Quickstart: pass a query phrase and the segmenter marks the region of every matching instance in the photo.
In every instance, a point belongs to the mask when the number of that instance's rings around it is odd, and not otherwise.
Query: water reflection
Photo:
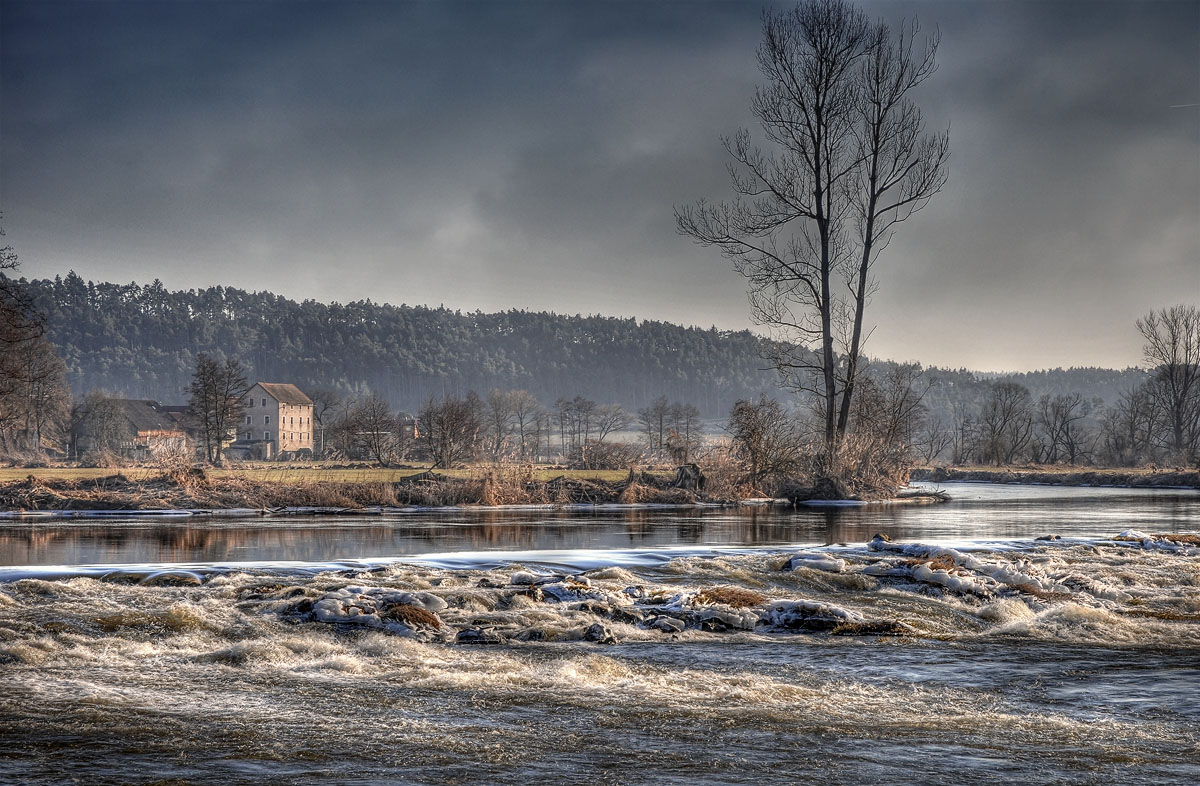
[[[292,560],[313,562],[463,551],[651,548],[665,546],[760,546],[864,542],[880,531],[896,539],[1000,539],[1034,537],[1045,534],[1109,536],[1129,527],[1153,531],[1191,531],[1200,523],[1200,494],[1190,491],[1137,491],[1114,489],[1058,489],[1043,487],[992,487],[964,484],[952,489],[955,501],[938,505],[876,505],[830,508],[576,511],[484,510],[378,517],[230,520],[203,520],[7,523],[0,527],[0,566],[134,563],[197,563]]]

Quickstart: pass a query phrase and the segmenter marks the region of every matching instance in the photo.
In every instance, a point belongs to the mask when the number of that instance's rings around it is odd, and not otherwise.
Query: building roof
[[[137,431],[173,431],[179,429],[179,421],[177,416],[166,407],[153,400],[119,399],[118,401],[126,418]]]
[[[312,405],[313,401],[293,384],[287,383],[273,383],[257,382],[256,384],[260,387],[269,395],[280,403],[296,405]]]

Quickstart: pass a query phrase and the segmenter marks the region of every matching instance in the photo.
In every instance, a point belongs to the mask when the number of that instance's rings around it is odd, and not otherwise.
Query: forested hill
[[[117,394],[174,403],[184,401],[197,354],[207,352],[239,358],[253,379],[294,382],[303,389],[332,388],[345,393],[376,391],[397,407],[414,411],[428,395],[482,393],[492,388],[527,389],[545,404],[578,395],[636,410],[660,395],[698,406],[706,417],[724,418],[736,399],[781,393],[759,352],[763,339],[751,333],[686,328],[671,323],[592,316],[564,316],[543,312],[462,313],[443,308],[381,305],[366,301],[345,304],[293,301],[273,294],[221,287],[171,293],[158,280],[148,285],[86,282],[73,272],[62,278],[24,282],[47,318],[50,338],[67,364],[70,384],[76,395],[98,388]],[[1002,379],[1027,385],[1033,396],[1073,392],[1110,403],[1145,378],[1140,370],[1072,369],[1005,375]],[[978,399],[994,375],[930,368],[925,377],[933,386],[925,401],[932,409],[949,411],[954,401]],[[872,363],[875,373],[886,369],[887,363]]]
[[[442,308],[381,305],[367,301],[344,304],[294,301],[273,294],[221,287],[171,293],[158,280],[148,285],[86,282],[74,273],[51,280],[32,280],[26,285],[47,318],[50,338],[67,364],[71,387],[76,394],[99,388],[128,396],[182,402],[199,352],[210,352],[238,358],[249,370],[251,379],[293,382],[307,390],[323,387],[349,392],[370,389],[388,398],[394,406],[414,410],[429,394],[483,392],[492,388],[527,389],[546,404],[576,395],[637,409],[660,395],[698,405],[707,417],[725,416],[734,400],[776,390],[774,373],[765,371],[758,350],[761,339],[750,333],[686,328],[671,323],[591,316],[563,316],[542,312],[462,313]]]

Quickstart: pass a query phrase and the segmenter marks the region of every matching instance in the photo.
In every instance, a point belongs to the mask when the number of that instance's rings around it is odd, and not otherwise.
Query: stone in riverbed
[[[681,620],[674,617],[664,615],[656,617],[648,623],[648,627],[652,629],[661,631],[667,633],[681,633],[685,628],[685,623]]]
[[[595,642],[602,644],[616,644],[617,640],[614,634],[608,627],[601,623],[594,623],[585,630],[584,637],[585,640]]]
[[[172,570],[154,573],[140,580],[138,584],[145,586],[197,586],[203,583],[202,578],[197,574],[187,571]]]
[[[459,631],[454,640],[456,644],[487,645],[499,645],[506,644],[510,641],[506,636],[490,629],[472,628]]]
[[[618,622],[630,624],[640,624],[643,620],[642,613],[632,606],[624,606],[611,604],[596,600],[585,600],[574,605],[573,608],[582,611],[587,612]]]

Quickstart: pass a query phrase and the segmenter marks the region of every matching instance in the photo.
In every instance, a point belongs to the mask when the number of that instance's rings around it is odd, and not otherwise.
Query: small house
[[[109,398],[95,398],[80,412],[73,426],[71,435],[74,455],[80,456],[99,450],[108,450],[138,460],[150,458],[157,447],[178,449],[191,444],[186,407],[164,405],[152,400]]]

